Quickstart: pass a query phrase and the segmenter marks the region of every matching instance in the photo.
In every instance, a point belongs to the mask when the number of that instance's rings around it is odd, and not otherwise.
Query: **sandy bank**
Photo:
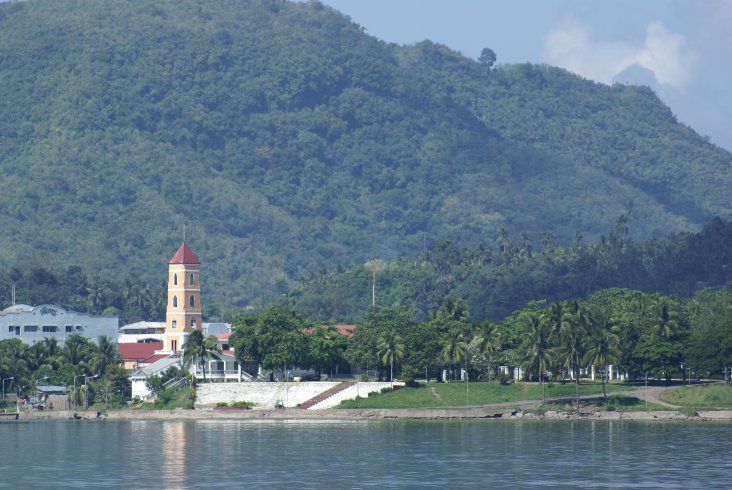
[[[292,409],[282,410],[261,410],[221,411],[209,409],[185,410],[117,410],[106,413],[86,411],[88,412],[58,411],[21,413],[20,420],[215,420],[385,420],[392,419],[415,420],[460,420],[483,419],[520,420],[544,420],[577,419],[572,413],[557,411],[548,411],[544,415],[509,409],[498,410],[475,407],[466,409],[343,409],[307,410]],[[617,411],[584,413],[578,418],[584,420],[662,420],[717,421],[732,421],[732,410],[725,411],[701,411],[692,416],[676,411]]]

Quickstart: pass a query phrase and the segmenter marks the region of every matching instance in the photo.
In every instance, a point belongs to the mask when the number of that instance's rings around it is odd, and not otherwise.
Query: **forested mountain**
[[[640,238],[696,229],[713,216],[732,217],[732,156],[679,123],[648,88],[597,84],[549,66],[482,64],[431,42],[399,47],[370,37],[343,15],[319,4],[276,1],[101,1],[32,0],[0,3],[0,208],[3,218],[0,265],[30,270],[42,265],[76,264],[105,277],[144,279],[157,285],[187,223],[189,240],[204,263],[204,285],[210,293],[223,282],[229,304],[256,304],[273,299],[283,282],[294,284],[314,270],[359,264],[367,259],[417,255],[448,239],[458,244],[496,243],[501,229],[537,244],[543,231],[550,231],[559,245],[569,243],[578,231],[591,242],[626,214],[631,235]]]

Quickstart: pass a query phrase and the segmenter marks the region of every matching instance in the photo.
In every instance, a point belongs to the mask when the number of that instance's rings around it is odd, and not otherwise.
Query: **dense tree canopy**
[[[441,242],[434,250],[412,258],[400,258],[385,264],[377,275],[376,290],[377,306],[401,306],[417,312],[420,319],[428,319],[446,302],[451,305],[451,298],[461,297],[466,304],[460,307],[470,311],[474,320],[501,319],[533,300],[551,301],[586,297],[594,291],[605,288],[618,287],[688,296],[703,287],[723,286],[732,279],[732,223],[717,219],[710,221],[700,233],[685,233],[661,239],[634,241],[622,237],[624,222],[621,218],[616,229],[597,243],[559,247],[552,242],[549,231],[542,234],[543,249],[534,250],[530,243],[513,243],[508,232],[494,244],[488,243],[464,248],[452,242]],[[307,317],[343,321],[361,320],[370,309],[371,301],[372,272],[369,267],[359,266],[343,271],[323,271],[290,294],[288,301]]]

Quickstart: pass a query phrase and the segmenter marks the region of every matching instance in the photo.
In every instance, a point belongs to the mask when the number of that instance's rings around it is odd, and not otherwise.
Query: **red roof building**
[[[118,344],[118,349],[125,369],[136,369],[152,363],[168,355],[156,355],[155,352],[162,349],[164,343],[160,342],[149,342],[147,343],[124,343]]]
[[[183,242],[170,260],[168,264],[201,264],[200,260],[197,257],[190,247],[188,246],[186,242]]]

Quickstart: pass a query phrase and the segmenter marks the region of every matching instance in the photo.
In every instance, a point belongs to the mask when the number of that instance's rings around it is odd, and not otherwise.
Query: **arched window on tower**
[[[191,318],[190,323],[190,327],[192,328],[196,328],[196,322],[195,318]]]
[[[194,276],[194,274],[192,273],[190,273],[189,280],[190,285],[193,286],[195,285]]]
[[[173,296],[173,306],[174,308],[178,306],[177,296]]]
[[[174,273],[173,280],[173,284],[176,285],[178,284],[177,275],[178,274]]]
[[[191,308],[195,307],[195,297],[192,295],[191,294],[189,301],[189,305]]]

